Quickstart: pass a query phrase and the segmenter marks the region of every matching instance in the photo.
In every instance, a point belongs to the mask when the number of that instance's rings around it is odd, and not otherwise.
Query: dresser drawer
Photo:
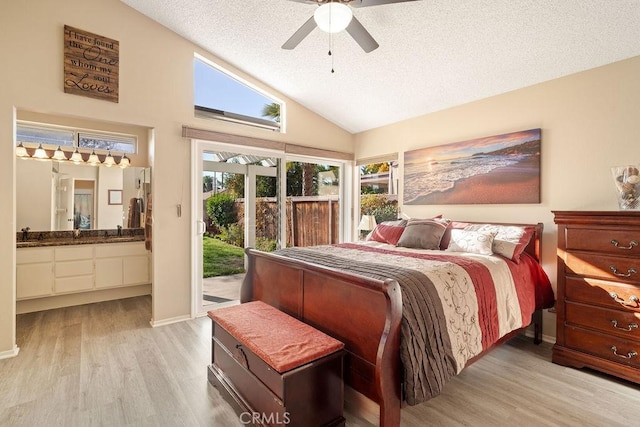
[[[615,254],[636,255],[640,258],[640,230],[636,229],[597,229],[575,228],[566,228],[566,248],[570,250],[575,249]]]
[[[584,252],[567,252],[565,259],[566,273],[594,277],[640,284],[640,259],[595,254]]]
[[[602,308],[597,308],[592,306],[567,302],[565,307],[566,322],[573,325],[586,327],[599,330],[605,333],[615,334],[623,338],[637,340],[640,345],[640,313],[627,312]]]
[[[567,326],[564,329],[566,347],[596,356],[605,359],[635,368],[640,368],[640,343],[633,341],[589,331],[577,327]]]
[[[580,302],[618,309],[630,310],[640,312],[640,287],[595,279],[576,277],[566,277],[565,282],[565,298],[569,301]]]

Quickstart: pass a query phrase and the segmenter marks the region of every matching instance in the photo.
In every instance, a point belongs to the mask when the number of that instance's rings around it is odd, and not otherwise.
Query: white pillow
[[[516,262],[518,262],[521,254],[529,242],[533,234],[532,228],[528,232],[525,227],[519,226],[511,226],[488,224],[474,224],[465,227],[464,230],[480,231],[485,232],[496,232],[492,248],[493,253],[499,254]]]
[[[463,252],[480,254],[485,255],[489,255],[493,254],[492,247],[496,232],[464,230],[460,229],[451,229],[451,237],[447,251],[456,252]]]

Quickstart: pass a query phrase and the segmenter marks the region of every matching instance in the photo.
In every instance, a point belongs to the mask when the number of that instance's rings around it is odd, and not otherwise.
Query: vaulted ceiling
[[[419,0],[367,7],[353,8],[354,15],[381,46],[366,54],[347,32],[330,35],[316,28],[294,50],[285,50],[280,47],[313,13],[317,6],[289,0],[120,0],[128,5],[352,133],[356,133],[451,107],[640,55],[640,0]]]

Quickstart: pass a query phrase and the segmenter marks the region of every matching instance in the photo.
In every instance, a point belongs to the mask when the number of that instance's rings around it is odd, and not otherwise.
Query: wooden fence
[[[308,246],[337,243],[339,242],[340,212],[339,200],[338,196],[296,196],[286,198],[286,246]],[[277,238],[277,203],[275,198],[257,198],[256,203],[256,237],[274,240]],[[244,199],[236,199],[235,210],[237,214],[239,224],[244,224]],[[205,203],[205,219],[206,215],[206,201]],[[206,220],[207,224],[211,222]]]

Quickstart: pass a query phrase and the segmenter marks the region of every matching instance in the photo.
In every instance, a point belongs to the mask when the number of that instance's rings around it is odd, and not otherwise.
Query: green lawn
[[[203,239],[203,278],[218,276],[230,275],[244,272],[244,249],[228,244],[216,239],[204,236]]]

